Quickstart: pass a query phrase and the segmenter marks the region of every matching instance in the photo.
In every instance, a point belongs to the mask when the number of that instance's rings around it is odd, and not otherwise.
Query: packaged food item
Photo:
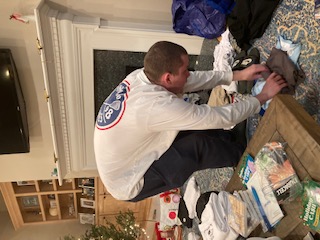
[[[256,171],[255,168],[254,160],[251,155],[247,154],[243,156],[242,164],[239,171],[239,176],[242,181],[242,184],[243,182],[244,186],[247,186],[247,182],[248,182],[250,178],[254,173]]]
[[[228,222],[229,226],[233,228],[236,232],[243,236],[247,236],[247,217],[248,219],[247,212],[247,207],[245,203],[241,200],[234,196],[235,195],[228,194],[228,200],[230,203],[230,211],[228,214]]]
[[[238,230],[241,235],[246,238],[250,235],[250,234],[262,221],[257,210],[255,205],[257,205],[253,201],[251,197],[251,192],[248,190],[240,190],[238,191],[234,191],[233,196],[239,201],[244,203],[246,207],[247,216],[246,220],[247,224],[243,226],[247,226],[241,229],[244,229],[244,231],[240,231],[241,228]],[[231,201],[233,200],[230,199],[231,206],[233,207],[235,200]],[[237,211],[233,210],[232,209],[231,213]],[[233,218],[229,218],[229,223],[232,219]],[[231,227],[235,228],[230,224]]]
[[[273,192],[276,197],[279,204],[291,201],[297,197],[301,195],[303,190],[302,185],[291,164],[284,149],[283,143],[277,142],[269,142],[262,147],[255,158],[255,167],[258,172],[267,179],[271,188]],[[269,188],[266,190],[269,191]]]
[[[320,183],[318,183],[312,180],[305,180],[303,183],[303,187],[304,189],[302,197],[302,201],[303,211],[300,217],[303,221],[305,225],[309,226],[312,229],[318,232],[320,232]]]
[[[181,225],[181,222],[178,216],[179,205],[181,196],[179,192],[179,189],[172,189],[172,190],[164,192],[159,195],[160,205],[160,218],[159,229],[163,231],[171,230],[172,229],[177,225]]]

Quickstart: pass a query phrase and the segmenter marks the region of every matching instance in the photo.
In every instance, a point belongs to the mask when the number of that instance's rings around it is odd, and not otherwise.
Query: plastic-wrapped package
[[[251,155],[247,154],[243,156],[241,166],[238,173],[241,180],[244,186],[247,187],[247,183],[254,173],[256,171],[255,168],[254,160]]]
[[[233,195],[233,200],[230,195],[229,198],[231,204],[231,208],[230,215],[228,218],[228,221],[231,227],[241,234],[245,238],[249,236],[250,234],[262,221],[260,218],[258,210],[256,205],[252,198],[251,193],[249,190],[244,191],[240,190],[241,191],[234,191]],[[247,213],[246,214],[246,223],[242,225],[244,225],[244,231],[239,227],[238,226],[238,230],[234,225],[236,223],[235,212],[238,219],[245,214],[238,214],[234,209],[234,202],[238,202],[237,206],[241,206],[241,202],[246,207],[246,211],[242,211]],[[236,200],[234,198],[235,198],[239,201],[234,201]],[[235,225],[239,226],[239,224]]]
[[[320,183],[310,180],[304,180],[303,185],[304,189],[302,197],[303,211],[300,217],[301,218],[303,219],[305,225],[309,226],[312,229],[318,232],[320,232]]]
[[[279,204],[282,203],[288,202],[294,199],[298,196],[301,195],[303,190],[302,185],[289,160],[285,151],[282,143],[278,142],[270,142],[265,144],[255,157],[255,166],[257,171],[261,174],[265,176],[268,181],[271,188],[276,197]]]
[[[178,216],[179,205],[181,196],[178,189],[172,189],[172,190],[164,192],[163,193],[159,195],[160,205],[160,218],[159,227],[158,225],[159,230],[164,231],[172,230],[177,225],[181,225],[181,222]]]
[[[228,214],[228,222],[229,226],[233,228],[236,232],[243,236],[247,237],[248,225],[248,212],[246,204],[240,199],[233,195],[229,194],[228,196],[228,200],[230,203],[230,210]]]

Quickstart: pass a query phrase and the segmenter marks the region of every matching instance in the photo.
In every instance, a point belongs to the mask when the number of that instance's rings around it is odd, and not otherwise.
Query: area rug
[[[275,47],[279,36],[280,36],[295,43],[301,43],[301,50],[298,62],[299,66],[304,72],[306,76],[304,83],[300,84],[296,89],[294,97],[315,120],[320,124],[320,42],[319,38],[320,26],[320,19],[315,18],[315,0],[283,0],[279,5],[275,11],[272,19],[263,36],[253,42],[253,46],[258,48],[260,52],[262,62],[265,62],[268,58],[273,47]],[[249,138],[251,137],[259,123],[260,116],[256,115],[248,120],[248,130]]]

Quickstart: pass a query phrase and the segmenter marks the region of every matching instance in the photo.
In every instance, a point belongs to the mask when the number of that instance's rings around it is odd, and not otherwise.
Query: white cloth
[[[288,56],[297,67],[299,67],[298,63],[298,59],[300,55],[301,49],[301,43],[294,43],[290,40],[285,39],[283,36],[279,35],[278,38],[278,40],[276,44],[276,48],[286,52]]]
[[[266,82],[263,78],[261,78],[257,80],[255,84],[251,90],[251,92],[253,96],[257,96],[262,90]],[[272,100],[273,99],[270,99],[265,102],[267,103],[264,103],[261,107],[265,110],[267,109],[269,105]]]
[[[200,191],[200,189],[195,180],[195,178],[194,176],[190,178],[187,184],[183,198],[185,202],[186,207],[188,211],[189,218],[191,219],[195,218],[197,214],[196,209],[197,202],[201,194]]]
[[[94,134],[94,149],[98,172],[103,183],[114,198],[122,200],[129,200],[135,197],[141,191],[144,181],[143,176],[152,163],[159,158],[171,145],[180,130],[192,130],[215,129],[231,126],[244,120],[260,110],[260,103],[256,98],[252,97],[244,101],[235,104],[218,107],[211,107],[205,104],[199,105],[186,102],[163,87],[151,83],[146,76],[141,68],[126,77],[102,105],[97,118]],[[232,83],[232,72],[198,71],[191,72],[183,92],[193,92],[205,89],[211,89],[218,85]]]
[[[233,229],[229,227],[227,220],[227,211],[228,211],[227,207],[229,207],[227,203],[223,203],[224,199],[224,196],[219,197],[214,191],[210,196],[209,200],[204,209],[201,216],[201,224],[198,225],[200,231],[204,240],[233,240],[237,239],[238,235]]]
[[[228,28],[221,36],[221,40],[214,50],[214,55],[213,70],[218,71],[231,71],[232,67],[231,67],[234,61],[234,58],[236,54],[234,49],[231,44],[229,39],[229,35],[230,33]],[[237,81],[233,81],[230,85],[222,85],[222,88],[226,90],[228,93],[237,92]]]
[[[200,239],[200,235],[199,237],[196,233],[192,232],[189,232],[187,236],[187,239],[190,240],[199,240]]]

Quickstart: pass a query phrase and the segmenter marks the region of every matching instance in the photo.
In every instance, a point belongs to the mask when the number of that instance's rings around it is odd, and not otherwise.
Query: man
[[[231,72],[199,71],[188,72],[189,59],[187,52],[182,46],[166,41],[162,41],[154,44],[147,53],[144,60],[144,68],[136,70],[127,76],[109,96],[102,105],[97,118],[94,137],[95,156],[100,177],[109,192],[117,199],[121,200],[138,201],[165,191],[182,186],[192,173],[200,169],[236,166],[244,149],[234,142],[221,130],[206,130],[224,128],[232,126],[244,120],[252,114],[259,112],[261,105],[278,93],[286,84],[284,79],[273,72],[266,81],[265,87],[259,95],[240,102],[220,107],[211,107],[205,104],[201,105],[192,104],[184,101],[180,96],[185,92],[191,92],[206,89],[211,89],[218,85],[229,85],[231,81],[252,80],[262,77],[260,73],[268,69],[262,65],[253,65],[243,70]]]

